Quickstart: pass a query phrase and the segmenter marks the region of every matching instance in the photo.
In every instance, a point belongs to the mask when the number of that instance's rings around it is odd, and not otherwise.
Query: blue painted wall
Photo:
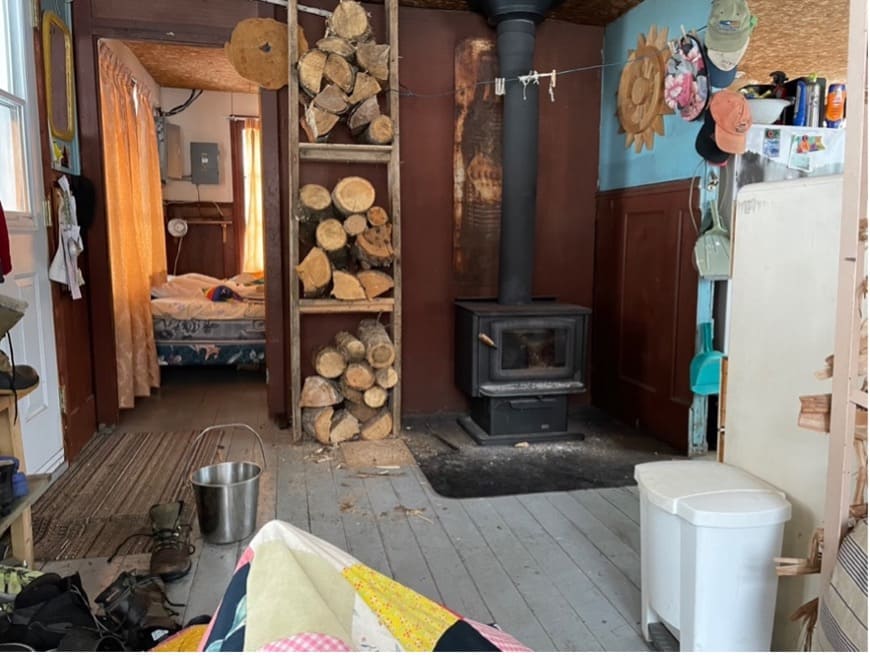
[[[638,34],[648,34],[650,26],[667,27],[669,39],[679,34],[681,24],[687,31],[706,25],[711,3],[706,0],[647,0],[606,27],[604,41],[604,62],[621,64],[604,68],[602,79],[602,101],[600,126],[599,175],[599,190],[609,190],[690,178],[701,160],[694,150],[694,141],[700,126],[700,122],[688,122],[675,115],[665,116],[665,136],[656,135],[653,151],[644,149],[637,155],[633,147],[625,148],[625,135],[618,132],[619,124],[616,115],[616,96],[623,63],[627,59],[628,51],[636,48]]]

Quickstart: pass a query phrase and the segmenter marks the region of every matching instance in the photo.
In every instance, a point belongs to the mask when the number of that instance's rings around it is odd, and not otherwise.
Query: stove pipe
[[[527,304],[532,302],[538,149],[538,86],[525,89],[516,78],[533,70],[536,25],[544,19],[544,14],[562,0],[468,0],[472,9],[484,14],[497,29],[497,49],[499,60],[499,76],[507,79],[505,86],[503,126],[503,152],[502,208],[498,303],[503,304]]]

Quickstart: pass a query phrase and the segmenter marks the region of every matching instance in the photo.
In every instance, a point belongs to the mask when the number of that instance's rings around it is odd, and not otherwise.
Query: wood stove
[[[496,27],[500,77],[505,78],[503,134],[503,181],[498,300],[458,300],[455,305],[455,378],[457,386],[471,397],[471,415],[458,420],[468,433],[480,444],[510,444],[522,441],[540,441],[583,437],[567,431],[567,396],[586,391],[584,377],[589,308],[532,298],[538,143],[538,89],[527,92],[517,78],[532,71],[536,26],[559,0],[469,0],[472,8],[486,15]]]

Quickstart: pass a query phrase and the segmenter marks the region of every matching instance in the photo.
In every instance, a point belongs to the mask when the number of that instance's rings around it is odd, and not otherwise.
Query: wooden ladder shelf
[[[300,142],[300,90],[296,63],[299,57],[297,33],[298,27],[298,0],[288,0],[289,98],[288,123],[290,163],[289,170],[289,226],[290,354],[291,371],[289,397],[294,441],[300,441],[303,436],[299,402],[302,386],[302,315],[321,314],[362,314],[389,315],[388,329],[397,355],[393,365],[400,382],[390,390],[393,436],[399,435],[401,424],[401,343],[402,339],[401,320],[402,283],[401,278],[401,230],[399,88],[398,65],[399,55],[398,22],[399,0],[384,0],[386,41],[390,47],[389,62],[388,113],[393,122],[394,136],[391,145],[376,145]],[[295,267],[300,263],[299,222],[295,215],[300,186],[300,164],[308,162],[317,162],[366,165],[387,165],[388,210],[392,224],[392,238],[394,254],[392,275],[394,283],[392,298],[381,298],[365,301],[347,301],[335,299],[300,299],[300,284]]]

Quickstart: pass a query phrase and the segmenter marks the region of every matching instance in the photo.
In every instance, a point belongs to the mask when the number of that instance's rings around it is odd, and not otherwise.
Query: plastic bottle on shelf
[[[836,83],[830,85],[827,96],[827,100],[825,116],[825,126],[831,128],[838,128],[843,126],[845,115],[846,93],[846,84]]]

